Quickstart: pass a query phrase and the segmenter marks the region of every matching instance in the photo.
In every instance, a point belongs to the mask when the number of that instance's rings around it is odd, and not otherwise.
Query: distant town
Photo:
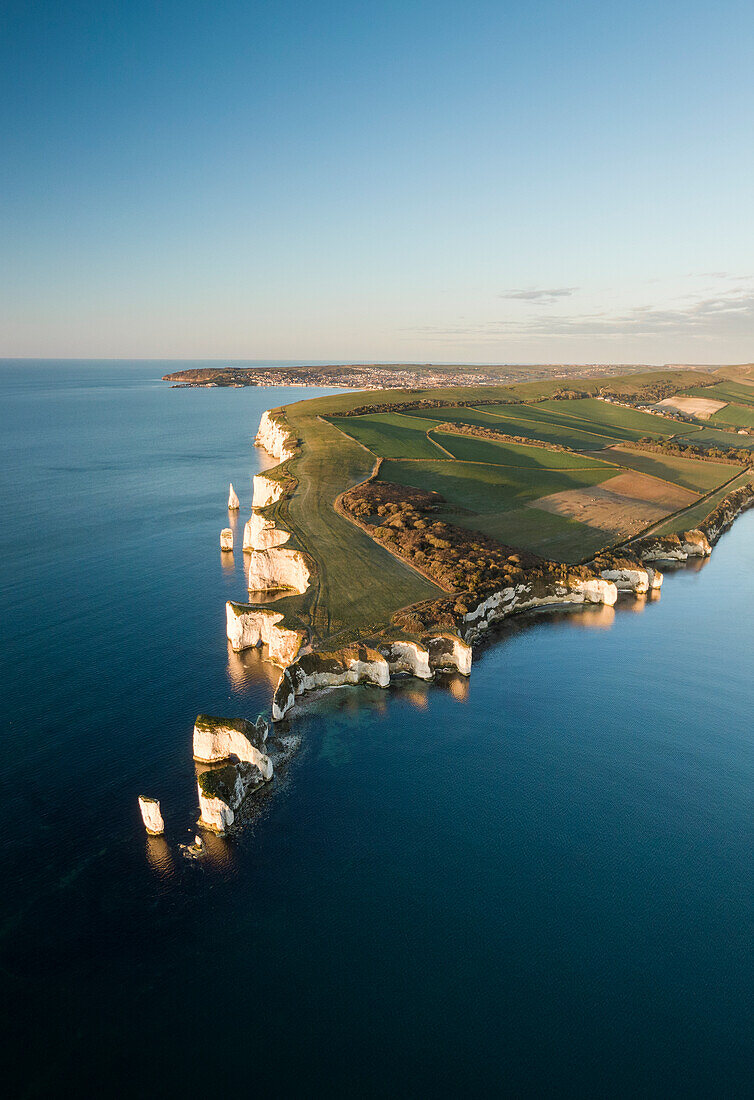
[[[352,389],[401,389],[477,385],[496,385],[553,378],[613,376],[653,369],[645,365],[596,364],[518,365],[494,365],[490,366],[417,364],[399,364],[370,364],[239,367],[230,366],[182,370],[163,376],[163,380],[173,383],[174,387],[317,386],[340,387]]]

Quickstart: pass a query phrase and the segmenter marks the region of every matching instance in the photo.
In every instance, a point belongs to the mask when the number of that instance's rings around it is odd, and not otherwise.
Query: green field
[[[595,485],[616,475],[616,469],[607,465],[601,468],[549,470],[486,465],[472,462],[422,461],[409,462],[389,460],[381,465],[379,480],[413,486],[441,493],[449,505],[464,511],[482,515],[510,510],[549,494],[590,485]]]
[[[724,382],[711,387],[693,387],[685,390],[683,394],[754,407],[754,386],[749,386],[733,382]]]
[[[426,436],[427,430],[436,427],[436,421],[408,417],[395,413],[379,413],[367,416],[331,418],[331,423],[369,449],[375,456],[390,458],[438,458],[443,456],[442,450]]]
[[[455,458],[462,461],[477,462],[522,468],[558,470],[565,469],[605,468],[607,464],[599,459],[535,446],[520,445],[446,432],[436,431],[433,435]]]
[[[627,448],[617,448],[611,454],[615,460],[625,467],[660,478],[674,484],[702,493],[706,493],[727,481],[736,473],[737,467],[731,465],[641,451],[634,451]]]
[[[738,475],[730,484],[721,488],[681,514],[653,528],[653,533],[659,535],[678,533],[692,529],[702,522],[727,495],[751,481],[752,475],[748,470]]]
[[[723,426],[724,427],[730,425],[735,428],[744,427],[750,428],[754,426],[754,405],[750,406],[746,406],[733,404],[728,404],[722,409],[712,415],[707,423]]]

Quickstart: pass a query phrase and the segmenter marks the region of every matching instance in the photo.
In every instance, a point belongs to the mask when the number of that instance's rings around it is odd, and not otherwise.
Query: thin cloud
[[[602,312],[557,316],[543,313],[523,320],[505,320],[484,322],[477,325],[422,329],[422,334],[455,339],[461,337],[482,342],[503,338],[623,337],[692,336],[719,338],[728,335],[754,335],[754,290],[749,289],[693,301],[677,308],[659,308],[642,304],[619,314]]]
[[[568,297],[575,293],[579,289],[576,287],[562,287],[564,288],[544,289],[527,289],[511,290],[499,296],[503,299],[507,299],[527,301],[537,301],[546,302]]]

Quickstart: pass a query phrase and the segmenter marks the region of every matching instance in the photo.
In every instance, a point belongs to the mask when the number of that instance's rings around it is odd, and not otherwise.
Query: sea
[[[0,904],[3,1022],[0,1034],[6,1095],[369,1097],[751,1095],[754,1058],[754,659],[754,510],[739,519],[705,564],[668,571],[659,600],[622,599],[616,608],[541,615],[508,626],[476,654],[471,677],[334,691],[297,714],[286,736],[289,756],[236,835],[208,840],[203,859],[186,859],[198,812],[191,735],[197,713],[254,718],[268,708],[277,673],[254,652],[234,656],[224,638],[224,601],[245,598],[242,553],[227,560],[218,550],[230,480],[241,498],[240,528],[250,509],[252,475],[269,462],[252,444],[262,410],[329,391],[313,389],[175,389],[159,379],[180,362],[0,362],[0,621],[2,625],[2,887]],[[147,838],[136,807],[139,793],[160,798],[166,823],[165,839]]]

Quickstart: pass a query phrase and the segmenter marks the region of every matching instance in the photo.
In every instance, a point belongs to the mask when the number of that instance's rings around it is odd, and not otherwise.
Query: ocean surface
[[[247,1096],[750,1095],[754,1052],[754,659],[754,510],[742,517],[703,567],[667,573],[660,600],[520,622],[477,655],[471,679],[335,692],[291,723],[300,748],[259,800],[244,832],[210,844],[202,862],[187,861],[177,846],[193,837],[197,808],[190,733],[197,712],[253,717],[268,706],[276,674],[254,654],[232,655],[224,639],[224,601],[245,596],[241,553],[224,565],[218,546],[230,479],[241,497],[240,525],[250,509],[251,477],[265,460],[251,445],[263,409],[327,391],[172,389],[158,378],[179,363],[6,363],[0,364],[0,621],[2,625],[2,1048],[6,1095]],[[138,816],[137,794],[160,797],[167,826],[165,841],[147,839]]]

